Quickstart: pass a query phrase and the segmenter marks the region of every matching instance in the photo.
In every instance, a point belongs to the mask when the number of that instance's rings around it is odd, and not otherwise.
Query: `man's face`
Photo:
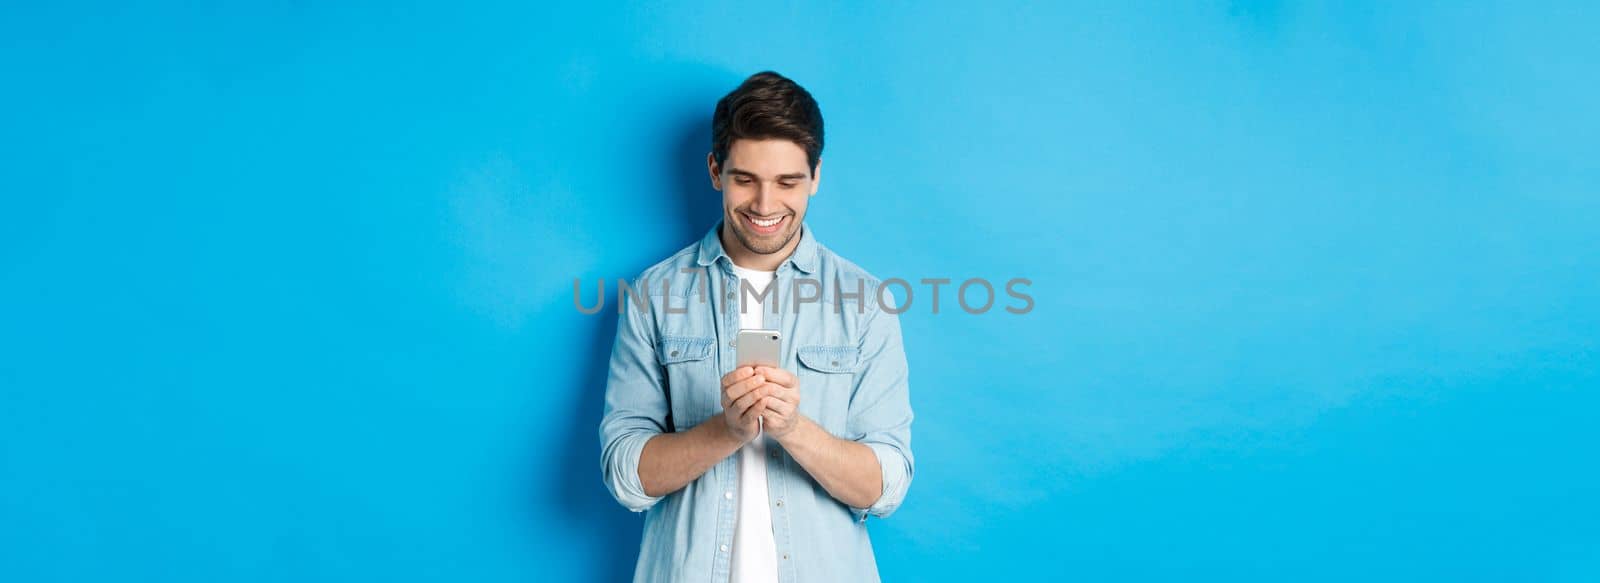
[[[724,224],[730,226],[737,240],[752,253],[766,255],[785,250],[798,233],[804,218],[810,196],[814,195],[820,181],[820,160],[815,174],[811,171],[805,150],[792,141],[777,139],[758,140],[740,139],[731,143],[726,161],[719,167],[713,156],[708,156],[708,164],[714,187],[723,193]]]

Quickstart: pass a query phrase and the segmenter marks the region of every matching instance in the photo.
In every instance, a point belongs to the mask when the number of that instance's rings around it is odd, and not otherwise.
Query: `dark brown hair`
[[[810,168],[814,172],[820,158],[824,142],[823,119],[818,105],[809,92],[793,81],[775,72],[764,71],[750,76],[738,87],[718,101],[712,120],[712,152],[719,166],[724,163],[733,142],[738,139],[782,139],[792,141],[805,150]]]

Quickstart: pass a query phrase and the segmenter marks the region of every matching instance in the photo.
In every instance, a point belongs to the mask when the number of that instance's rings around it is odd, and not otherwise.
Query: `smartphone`
[[[738,367],[763,365],[762,366],[778,367],[781,341],[781,333],[776,330],[754,329],[743,329],[738,332],[736,342],[736,359]]]

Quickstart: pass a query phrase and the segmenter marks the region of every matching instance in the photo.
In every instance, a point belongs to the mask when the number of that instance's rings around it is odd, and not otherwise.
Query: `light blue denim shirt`
[[[777,270],[765,319],[768,328],[782,330],[782,365],[800,378],[800,411],[834,436],[863,443],[874,452],[881,467],[883,491],[869,508],[852,508],[834,498],[774,441],[769,441],[767,480],[780,582],[866,582],[879,580],[866,522],[868,515],[887,517],[902,503],[913,475],[908,372],[897,314],[883,309],[877,299],[878,279],[819,244],[804,225],[795,252]],[[649,302],[623,301],[607,382],[604,414],[599,429],[603,479],[613,496],[627,509],[647,513],[634,581],[728,582],[738,491],[738,456],[728,456],[682,489],[660,497],[646,496],[637,473],[642,449],[651,437],[720,419],[720,378],[735,367],[735,338],[739,325],[740,285],[714,227],[702,240],[643,272],[630,286]]]

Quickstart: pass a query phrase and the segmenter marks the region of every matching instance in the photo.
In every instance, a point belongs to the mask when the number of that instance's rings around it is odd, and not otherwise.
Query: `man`
[[[820,244],[804,223],[808,202],[819,186],[824,124],[817,104],[804,88],[774,72],[754,74],[717,103],[707,164],[713,188],[722,191],[723,220],[702,239],[643,272],[631,286],[649,302],[623,301],[600,428],[603,479],[615,498],[632,511],[648,511],[634,581],[753,582],[859,582],[879,580],[865,521],[868,515],[887,517],[902,502],[913,475],[908,377],[898,318],[878,301],[878,280]],[[735,338],[739,329],[779,329],[783,341],[780,367],[736,367]]]

